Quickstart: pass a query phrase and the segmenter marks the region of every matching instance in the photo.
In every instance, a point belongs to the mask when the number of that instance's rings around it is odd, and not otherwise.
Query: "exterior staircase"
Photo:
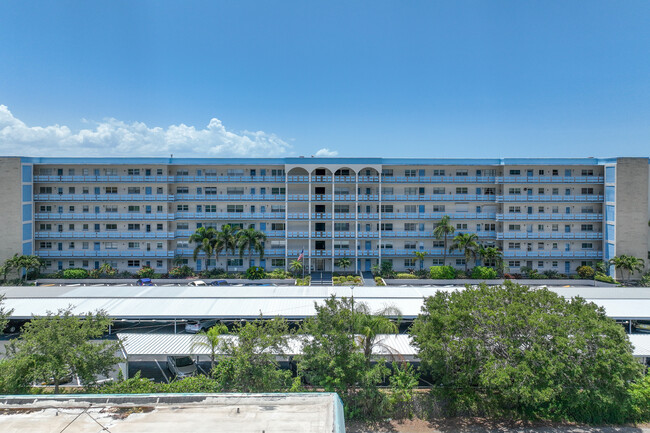
[[[333,285],[332,276],[332,272],[316,271],[310,273],[311,281],[310,286],[329,286]]]

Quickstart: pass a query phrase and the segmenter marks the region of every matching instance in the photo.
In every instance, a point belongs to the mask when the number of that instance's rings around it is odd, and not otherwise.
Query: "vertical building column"
[[[355,172],[355,187],[354,192],[355,196],[354,215],[355,215],[354,220],[355,241],[354,245],[355,251],[354,258],[355,256],[355,273],[359,273],[359,265],[358,267],[359,258],[358,254],[359,248],[359,233],[358,228],[359,222],[358,218],[359,208],[359,193],[358,180],[359,174]]]
[[[307,248],[308,254],[308,260],[307,264],[308,264],[307,274],[310,274],[311,270],[312,256],[311,251],[312,229],[312,186],[311,182],[312,176],[310,172],[308,172],[308,250]]]
[[[332,260],[331,267],[332,273],[334,270],[335,257],[334,240],[334,224],[336,220],[335,217],[335,171],[332,175],[332,187],[331,194],[332,198],[331,202],[332,206],[332,218],[330,222],[332,223],[331,229],[332,231],[331,239],[332,241]]]
[[[285,272],[289,271],[288,270],[288,213],[289,215],[288,200],[289,191],[288,182],[288,174],[286,170],[286,164],[284,167],[284,174],[285,196],[285,254]]]
[[[378,198],[379,198],[377,207],[378,215],[378,227],[379,231],[378,240],[378,265],[381,266],[382,256],[382,232],[381,228],[382,220],[382,174],[380,169],[378,176]]]

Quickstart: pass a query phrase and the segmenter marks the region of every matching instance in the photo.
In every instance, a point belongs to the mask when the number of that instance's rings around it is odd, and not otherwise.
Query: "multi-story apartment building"
[[[165,273],[179,259],[198,270],[226,264],[240,270],[252,264],[268,268],[284,268],[303,251],[308,270],[336,270],[336,258],[349,257],[353,270],[364,271],[383,261],[391,261],[396,271],[416,267],[413,251],[427,251],[425,266],[443,263],[443,242],[433,236],[433,228],[443,215],[449,215],[457,233],[476,233],[483,244],[499,246],[512,273],[523,267],[573,274],[578,266],[626,253],[647,259],[649,231],[649,158],[507,159],[307,158],[212,159],[204,158],[61,158],[0,157],[2,211],[0,260],[15,253],[35,254],[45,259],[50,271],[72,267],[97,268],[105,261],[122,270],[134,270],[146,265]],[[219,264],[202,256],[192,261],[193,245],[188,244],[188,236],[201,226],[219,227],[226,223],[240,227],[253,227],[267,234],[264,258],[219,257]],[[461,253],[448,254],[447,263],[462,268],[465,263]]]

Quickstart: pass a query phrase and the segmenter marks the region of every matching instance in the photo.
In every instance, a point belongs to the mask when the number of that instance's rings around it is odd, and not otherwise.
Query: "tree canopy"
[[[622,327],[607,317],[603,309],[580,298],[567,300],[546,289],[534,289],[508,282],[503,287],[482,285],[455,292],[440,292],[426,300],[421,313],[412,327],[412,335],[423,366],[438,386],[433,390],[450,403],[452,410],[480,412],[489,415],[515,414],[529,418],[570,419],[591,422],[621,420],[629,382],[640,378],[642,367],[632,356],[632,347]]]

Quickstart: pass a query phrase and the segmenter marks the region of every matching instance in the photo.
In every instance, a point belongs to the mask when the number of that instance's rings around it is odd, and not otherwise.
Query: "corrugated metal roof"
[[[118,333],[117,337],[122,342],[124,349],[128,356],[193,355],[210,355],[210,350],[206,337],[202,335],[182,334],[142,334]],[[378,356],[384,356],[399,355],[407,357],[411,357],[417,354],[416,348],[412,346],[410,336],[403,334],[381,334],[377,338],[373,353]],[[301,354],[305,336],[296,336],[289,339],[287,349],[284,354],[293,356]],[[226,335],[220,338],[235,339],[238,337]]]
[[[105,310],[113,318],[157,318],[164,319],[187,318],[249,318],[280,315],[290,318],[302,318],[311,316],[315,313],[314,302],[320,303],[332,295],[349,297],[352,291],[349,287],[269,286],[247,287],[187,287],[83,286],[79,287],[8,287],[0,289],[0,294],[5,294],[5,308],[14,310],[12,318],[28,318],[71,306],[76,314],[84,314],[90,311]],[[605,308],[608,316],[620,319],[650,319],[650,288],[628,288],[571,287],[573,288],[550,288],[562,296],[569,297],[579,295]],[[390,287],[358,287],[353,290],[356,302],[366,303],[374,312],[388,306],[397,307],[405,318],[414,318],[419,314],[425,297],[433,295],[439,291],[451,291],[463,288],[458,286],[440,287]]]

